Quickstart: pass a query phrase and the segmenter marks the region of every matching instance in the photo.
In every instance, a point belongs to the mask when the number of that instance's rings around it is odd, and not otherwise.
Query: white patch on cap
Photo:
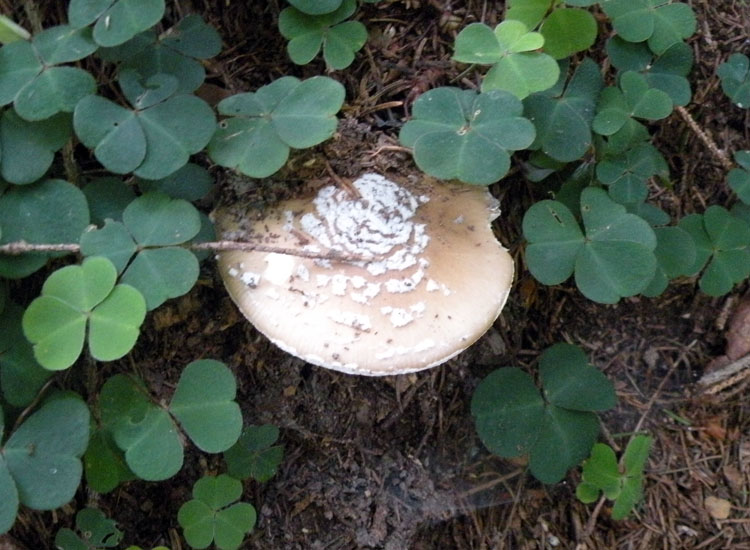
[[[246,285],[252,288],[257,287],[261,279],[261,275],[257,273],[246,271],[240,276],[240,280]]]
[[[306,282],[310,280],[310,274],[308,269],[304,264],[300,263],[297,267],[296,272],[297,277]]]
[[[405,326],[414,321],[414,315],[404,308],[396,308],[389,306],[385,306],[380,308],[381,313],[389,318],[392,325],[397,328],[400,327]]]

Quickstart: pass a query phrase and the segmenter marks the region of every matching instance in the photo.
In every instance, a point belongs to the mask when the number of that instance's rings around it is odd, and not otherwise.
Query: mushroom
[[[284,201],[264,213],[264,218],[251,224],[249,241],[265,246],[299,250],[308,257],[285,253],[235,250],[218,253],[218,266],[228,292],[243,314],[278,347],[308,362],[347,373],[377,376],[414,372],[444,363],[474,343],[495,321],[507,299],[514,272],[511,256],[496,240],[489,224],[499,213],[495,199],[484,188],[446,183],[425,177],[392,179],[368,172],[347,186],[322,186],[313,197]],[[245,223],[223,210],[215,215],[220,232],[235,232]]]

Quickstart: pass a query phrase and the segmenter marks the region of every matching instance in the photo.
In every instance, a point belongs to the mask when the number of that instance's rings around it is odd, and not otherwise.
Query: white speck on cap
[[[323,258],[313,259],[274,253],[227,251],[219,254],[219,268],[228,291],[248,319],[282,349],[315,364],[354,374],[379,375],[413,372],[442,363],[470,345],[494,322],[507,298],[513,274],[513,263],[507,251],[496,241],[489,223],[497,215],[496,202],[484,188],[443,183],[426,177],[415,181],[366,173],[351,183],[358,196],[335,186],[323,187],[312,197],[286,201],[266,211],[265,218],[254,223],[250,235],[261,237],[263,245],[301,249],[323,255],[330,252],[360,258],[345,262]],[[241,207],[217,212],[217,225],[221,232],[236,231],[243,215]]]

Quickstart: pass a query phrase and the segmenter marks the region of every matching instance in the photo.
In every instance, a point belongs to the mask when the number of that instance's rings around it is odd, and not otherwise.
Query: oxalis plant
[[[303,80],[287,77],[225,99],[216,111],[194,93],[206,78],[202,62],[220,53],[220,35],[199,17],[191,14],[169,29],[157,28],[166,10],[163,0],[139,4],[130,0],[70,1],[67,23],[31,34],[6,18],[0,24],[0,141],[0,534],[10,530],[22,505],[35,510],[51,510],[71,501],[83,478],[88,488],[103,494],[130,480],[164,481],[181,470],[187,441],[204,453],[225,453],[227,473],[197,481],[194,496],[177,518],[192,547],[237,548],[255,523],[255,508],[240,500],[244,480],[267,481],[275,474],[283,455],[275,426],[243,426],[233,372],[220,361],[201,357],[185,366],[171,396],[155,396],[144,380],[127,370],[100,381],[95,365],[124,357],[134,346],[147,313],[171,298],[186,294],[197,282],[200,262],[213,250],[242,245],[215,241],[212,222],[192,204],[209,194],[214,182],[206,169],[191,161],[194,154],[205,151],[214,162],[253,176],[271,175],[283,165],[292,148],[311,147],[333,135],[344,94],[342,85],[326,76]],[[82,509],[76,517],[75,529],[60,529],[55,542],[60,549],[71,550],[115,547],[125,535],[97,509]],[[40,295],[22,307],[10,290],[60,256],[76,254],[76,262],[58,261],[41,286]],[[80,173],[72,145],[77,141],[107,173],[93,178]],[[92,56],[114,76],[112,87],[99,82],[78,63]],[[91,392],[86,398],[59,387],[54,373],[67,370]]]

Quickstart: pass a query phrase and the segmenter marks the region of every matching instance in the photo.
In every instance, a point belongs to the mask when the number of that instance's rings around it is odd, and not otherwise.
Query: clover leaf
[[[177,90],[177,81],[169,75],[156,75],[141,83],[134,80],[132,72],[126,74],[121,84],[124,93],[134,108],[128,109],[100,96],[90,95],[78,102],[74,114],[74,127],[76,134],[87,147],[93,148],[95,157],[111,172],[122,174],[132,172],[136,175],[148,179],[158,179],[168,176],[186,164],[190,155],[203,149],[213,135],[216,125],[215,115],[207,103],[195,96],[184,94],[168,95]]]
[[[80,459],[88,444],[90,415],[85,403],[80,399],[72,397],[60,397],[48,401],[22,423],[0,448],[0,493],[3,497],[0,501],[0,533],[6,533],[14,522],[19,503],[36,510],[50,510],[61,506],[73,498],[81,479],[82,467]],[[0,412],[0,441],[5,430]]]
[[[328,67],[335,69],[344,69],[353,62],[355,53],[363,47],[367,39],[367,30],[360,21],[344,21],[353,14],[356,8],[356,0],[344,0],[339,8],[332,12],[320,15],[309,15],[293,7],[284,8],[279,16],[279,30],[283,36],[289,40],[287,50],[293,62],[300,65],[308,64],[318,53],[322,46],[324,59]]]
[[[30,41],[18,41],[7,44],[0,49],[0,105],[13,104],[18,115],[27,120],[43,120],[61,111],[72,112],[77,102],[83,97],[94,92],[96,85],[93,77],[81,68],[58,65],[79,60],[96,51],[97,45],[92,41],[90,29],[76,29],[66,24],[46,29],[38,34]]]
[[[644,76],[632,71],[627,71],[620,76],[620,87],[608,87],[603,90],[600,96],[597,108],[597,113],[593,121],[593,130],[602,135],[612,135],[623,127],[629,118],[656,120],[667,117],[672,112],[673,104],[669,95],[661,90],[650,88]]]
[[[34,355],[41,365],[50,370],[62,370],[72,365],[81,353],[88,331],[89,351],[96,360],[107,361],[120,358],[132,348],[139,334],[139,328],[145,317],[146,310],[144,297],[134,288],[125,284],[115,285],[117,274],[115,267],[108,259],[101,257],[86,258],[81,266],[66,266],[54,272],[44,283],[41,296],[32,301],[23,316],[23,329],[26,336],[34,345]]]
[[[165,0],[71,0],[68,9],[68,17],[70,24],[76,27],[85,27],[95,22],[93,29],[93,37],[97,44],[106,47],[116,46],[125,42],[134,36],[158,23],[164,15],[165,7]]]
[[[183,371],[168,410],[180,423],[184,431],[197,446],[204,451],[214,453],[225,451],[237,442],[242,429],[242,415],[238,404],[234,401],[236,394],[236,382],[233,374],[224,364],[218,361],[205,359],[191,362]]]
[[[94,428],[89,443],[83,458],[84,469],[87,485],[96,492],[104,494],[114,490],[119,484],[136,478],[135,474],[129,468],[123,451],[117,447],[111,432],[104,428]]]
[[[289,0],[289,3],[296,8],[304,13],[312,15],[317,15],[326,14],[332,12],[340,7],[344,0]]]
[[[132,186],[125,184],[121,179],[109,176],[88,179],[82,188],[88,202],[92,223],[102,227],[107,219],[118,221],[122,220],[122,214],[127,205],[136,198]]]
[[[61,550],[99,550],[103,548],[111,548],[117,546],[122,538],[123,532],[117,529],[115,521],[108,518],[99,509],[85,508],[77,512],[75,522],[76,528],[80,535],[68,528],[63,528],[58,531],[55,537],[55,546]]]
[[[603,85],[603,80],[598,66],[587,57],[577,68],[567,85],[563,85],[558,93],[536,93],[523,100],[527,116],[535,124],[537,135],[531,149],[540,149],[555,160],[568,162],[581,158],[592,144],[591,126],[597,99]]]
[[[739,108],[750,108],[750,59],[745,55],[738,53],[733,53],[729,58],[718,67],[717,74],[720,78],[723,91]]]
[[[588,363],[585,355],[580,348],[567,344],[556,344],[543,352],[540,361],[540,377],[543,390],[541,394],[530,375],[515,367],[501,368],[490,373],[477,387],[472,398],[471,409],[480,439],[491,452],[507,458],[528,454],[531,473],[544,483],[557,483],[569,468],[577,464],[588,455],[599,431],[597,416],[592,412],[609,409],[615,405],[614,388],[609,380],[599,371]]]
[[[159,191],[173,198],[189,201],[195,201],[205,197],[211,191],[214,182],[212,177],[205,168],[193,163],[189,163],[184,166],[172,174],[164,178],[156,180],[148,180],[140,179],[136,182],[140,190],[145,193],[151,191]]]
[[[575,281],[580,291],[591,300],[603,303],[616,303],[620,298],[634,295],[642,291],[653,278],[656,267],[656,259],[653,253],[656,243],[654,232],[646,221],[626,211],[625,207],[612,201],[602,189],[589,187],[582,191],[580,202],[585,234],[568,208],[560,202],[548,200],[537,202],[526,213],[523,220],[523,233],[529,244],[526,249],[526,262],[533,276],[545,285],[560,284],[575,272]]]
[[[643,292],[645,296],[654,297],[660,295],[666,288],[670,279],[685,275],[690,275],[697,256],[696,245],[689,233],[680,227],[655,227],[654,231],[657,241],[657,245],[654,251],[657,261],[657,268],[653,279]]]
[[[680,219],[679,227],[688,232],[694,240],[696,247],[696,260],[689,273],[696,274],[703,270],[699,283],[700,290],[712,296],[721,296],[730,291],[734,285],[750,276],[750,226],[743,220],[734,216],[723,207],[714,205],[707,208],[704,214],[692,214]]]
[[[544,38],[540,33],[530,32],[523,22],[512,20],[505,20],[493,29],[482,23],[473,23],[464,28],[456,37],[454,60],[467,63],[493,64],[482,82],[482,91],[502,90],[509,91],[521,99],[532,93],[548,89],[556,83],[560,72],[558,64],[550,55],[535,51],[544,45]]]
[[[689,82],[686,78],[692,68],[693,62],[692,48],[684,42],[679,42],[669,47],[660,55],[654,55],[645,43],[630,43],[617,36],[613,36],[607,43],[607,52],[613,66],[622,71],[636,71],[643,75],[651,88],[659,89],[669,95],[674,105],[683,106],[688,104],[692,94]]]
[[[535,132],[533,124],[522,116],[523,107],[520,101],[510,93],[499,90],[483,93],[451,87],[444,87],[431,90],[421,95],[413,105],[413,118],[402,127],[399,138],[404,146],[413,148],[415,163],[424,171],[433,176],[443,179],[456,179],[476,185],[487,185],[501,179],[507,172],[510,166],[510,152],[528,147],[534,140]]]
[[[245,428],[236,443],[230,448],[225,451],[224,455],[227,465],[228,473],[235,478],[242,479],[252,478],[260,482],[266,482],[274,476],[283,457],[283,446],[273,444],[278,440],[279,430],[276,426],[270,425],[251,426]]]
[[[643,494],[643,471],[652,443],[652,437],[643,435],[636,435],[629,442],[623,455],[621,471],[614,452],[609,445],[598,443],[593,446],[590,457],[584,462],[582,470],[582,480],[576,488],[578,499],[585,503],[595,502],[601,491],[607,499],[615,501],[612,511],[612,518],[616,520],[624,519],[642,498]]]
[[[2,226],[1,244],[23,240],[28,243],[68,243],[77,241],[81,233],[89,223],[89,212],[84,194],[75,186],[63,180],[50,179],[28,185],[12,187],[0,196],[0,218]],[[46,262],[50,254],[40,253],[29,253],[19,256],[0,256],[0,276],[11,278],[25,277],[42,267]]]
[[[221,51],[221,39],[216,30],[197,15],[188,15],[175,25],[163,33],[158,34],[152,30],[141,33],[118,47],[101,49],[98,54],[105,60],[119,63],[120,71],[134,71],[146,80],[158,74],[168,74],[178,79],[178,93],[190,93],[196,90],[205,80],[205,70],[201,61],[213,57]]]
[[[123,211],[122,222],[108,220],[102,228],[89,230],[80,236],[81,252],[86,256],[104,256],[111,261],[122,276],[121,282],[131,285],[142,293],[149,310],[156,308],[168,299],[180,296],[188,292],[197,281],[199,270],[198,260],[192,252],[178,246],[196,237],[201,228],[201,218],[194,206],[183,199],[173,199],[160,192],[148,192],[132,201]]]
[[[219,127],[208,146],[208,153],[212,160],[220,165],[238,170],[242,173],[257,178],[267,177],[281,168],[287,160],[291,148],[304,148],[314,146],[331,137],[337,126],[336,114],[342,106],[345,92],[343,86],[331,78],[318,76],[302,81],[294,77],[287,76],[276,80],[252,93],[241,93],[224,99],[218,105],[219,113],[227,117],[219,123]]]
[[[562,59],[587,49],[593,45],[596,39],[598,27],[593,15],[589,11],[573,8],[559,8],[554,10],[546,17],[539,30],[544,38],[544,51],[556,59]]]
[[[602,8],[612,21],[614,29],[625,40],[631,42],[639,42],[648,41],[649,48],[656,54],[660,54],[674,44],[692,35],[696,28],[696,17],[691,7],[687,4],[670,0],[605,0],[600,3]]]
[[[740,167],[731,169],[728,174],[728,182],[730,186],[744,204],[750,204],[750,150],[744,150],[735,152],[734,159]]]
[[[193,489],[193,499],[183,504],[178,511],[178,522],[182,527],[185,538],[190,546],[197,549],[207,548],[213,541],[220,550],[234,550],[240,546],[246,534],[250,532],[255,525],[257,517],[255,509],[250,503],[236,502],[242,496],[242,482],[227,475],[223,474],[215,477],[207,475],[196,482]]]
[[[8,301],[0,313],[0,386],[4,400],[12,406],[22,408],[32,403],[48,379],[52,376],[52,372],[42,367],[35,359],[32,346],[23,334],[22,321],[24,309],[12,301]]]
[[[669,173],[667,162],[656,148],[648,142],[643,142],[624,152],[605,156],[596,166],[596,174],[599,181],[609,187],[610,197],[616,202],[623,204],[642,202],[648,196],[647,180],[653,176],[667,177]]]
[[[183,462],[183,450],[177,428],[167,412],[152,402],[143,383],[123,375],[118,374],[108,379],[102,387],[99,400],[103,428],[110,432],[116,445],[124,451],[127,465],[139,478],[151,481],[167,479],[179,471]]]

